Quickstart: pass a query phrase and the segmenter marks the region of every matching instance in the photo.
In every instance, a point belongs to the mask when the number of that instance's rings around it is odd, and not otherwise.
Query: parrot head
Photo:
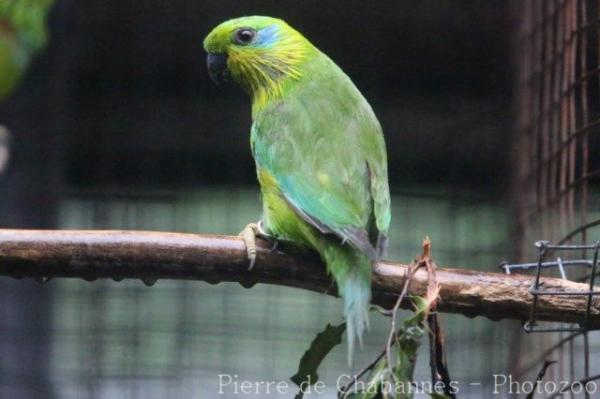
[[[299,79],[301,75],[299,67],[314,49],[308,40],[282,20],[274,18],[261,16],[248,16],[229,20],[220,24],[212,30],[204,40],[204,47],[207,53],[207,64],[210,77],[217,83],[226,81],[229,76],[238,83],[255,98],[265,95],[269,97],[280,92],[287,79]]]

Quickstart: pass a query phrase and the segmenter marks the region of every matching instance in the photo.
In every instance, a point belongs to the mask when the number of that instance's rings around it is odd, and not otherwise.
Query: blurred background
[[[202,39],[218,22],[241,15],[262,14],[284,18],[339,64],[370,101],[383,126],[388,147],[393,213],[389,258],[408,263],[419,251],[423,236],[431,236],[435,261],[440,265],[495,271],[500,261],[526,256],[522,248],[533,241],[520,242],[515,199],[528,192],[514,177],[519,136],[517,91],[519,59],[515,59],[521,15],[512,3],[500,0],[472,0],[369,3],[361,1],[172,1],[67,0],[21,0],[32,10],[42,4],[47,8],[48,44],[26,54],[32,59],[17,88],[0,105],[0,121],[11,133],[0,144],[10,149],[10,162],[0,176],[0,226],[17,228],[134,229],[234,234],[260,216],[260,202],[249,145],[250,105],[247,96],[235,86],[214,87],[206,72]],[[342,322],[341,307],[337,299],[298,290],[264,285],[247,290],[236,284],[161,281],[149,288],[141,282],[53,280],[47,283],[1,278],[0,283],[0,398],[216,398],[219,374],[236,374],[244,380],[286,380],[295,373],[299,359],[313,338],[329,322]],[[515,323],[443,315],[451,378],[463,382],[460,397],[479,398],[489,394],[494,374],[505,373],[519,363],[521,328]],[[367,364],[384,344],[390,323],[387,319],[374,314],[373,328],[355,364]],[[343,345],[328,356],[319,373],[333,398],[337,376],[348,372]],[[0,26],[5,43],[19,43],[5,14]],[[426,347],[417,368],[416,380],[429,380]],[[237,397],[230,392],[218,397]]]

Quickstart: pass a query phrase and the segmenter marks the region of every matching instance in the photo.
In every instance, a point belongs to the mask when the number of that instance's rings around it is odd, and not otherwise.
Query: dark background
[[[18,154],[41,152],[40,157],[60,157],[63,186],[154,185],[174,186],[213,183],[255,184],[254,169],[249,150],[249,101],[238,87],[216,88],[207,77],[202,39],[218,22],[240,15],[262,14],[281,17],[298,29],[341,66],[371,102],[384,128],[388,145],[392,189],[401,189],[404,182],[465,183],[498,187],[506,182],[506,157],[508,145],[510,80],[509,33],[506,1],[456,1],[388,2],[377,7],[365,2],[259,2],[162,1],[58,1],[51,15],[51,45],[35,64],[19,93],[0,112],[0,118],[13,129]]]

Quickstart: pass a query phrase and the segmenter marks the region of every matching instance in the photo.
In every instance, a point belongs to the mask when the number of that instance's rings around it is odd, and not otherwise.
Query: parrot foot
[[[248,270],[252,270],[255,264],[257,255],[256,237],[261,237],[270,240],[274,238],[264,231],[262,224],[262,220],[255,223],[250,223],[247,225],[245,227],[239,235],[243,238],[246,247],[249,264]],[[276,239],[274,245],[271,251],[275,250],[277,246],[277,242]]]

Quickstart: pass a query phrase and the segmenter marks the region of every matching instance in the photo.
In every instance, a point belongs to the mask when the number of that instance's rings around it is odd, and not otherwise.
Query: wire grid
[[[544,267],[544,257],[551,251],[568,249],[579,253],[578,259],[588,259],[589,251],[593,251],[594,265],[597,259],[597,244],[590,245],[590,229],[598,225],[600,221],[588,221],[588,197],[589,187],[600,173],[595,155],[597,135],[591,134],[600,129],[600,107],[598,101],[600,70],[600,54],[598,50],[600,22],[598,2],[588,0],[525,0],[514,2],[514,17],[518,24],[518,32],[514,46],[514,64],[517,74],[516,87],[517,125],[515,169],[512,190],[518,221],[514,235],[518,244],[516,258],[523,262],[531,254],[527,250],[527,244],[541,238],[557,242],[557,246],[544,242],[537,243],[538,260],[533,268],[538,272],[532,291],[536,303],[539,295],[546,293],[539,289],[539,277],[542,272],[551,271],[565,277],[564,269],[565,263],[560,258]],[[560,327],[538,328],[535,319],[535,303],[530,321],[524,327],[526,331],[559,331],[558,343],[549,343],[556,335],[547,335],[542,338],[548,347],[543,356],[524,369],[540,368],[543,361],[557,349],[563,357],[564,348],[568,346],[569,380],[575,381],[575,359],[582,354],[575,353],[574,338],[583,336],[583,380],[590,378],[590,339],[583,323],[578,327]],[[590,274],[586,273],[582,276],[569,275],[570,279],[588,281],[593,292],[594,281],[589,280]],[[574,331],[570,336],[564,337],[564,331]]]
[[[518,13],[521,26],[516,45],[517,53],[517,124],[519,147],[517,184],[521,193],[527,192],[520,199],[520,226],[523,230],[533,222],[540,222],[544,233],[558,235],[579,224],[585,224],[587,204],[588,181],[599,173],[597,169],[590,172],[590,132],[600,127],[597,108],[590,110],[590,105],[598,106],[597,102],[590,101],[592,85],[596,83],[600,72],[597,49],[599,20],[592,18],[588,23],[588,15],[598,14],[596,2],[581,0],[528,0],[518,3]],[[560,226],[548,225],[556,220],[554,213],[558,211]],[[577,212],[581,218],[575,220]]]
[[[505,263],[500,266],[508,275],[515,271],[535,270],[535,278],[529,291],[533,297],[532,307],[530,317],[523,327],[526,332],[584,332],[590,330],[589,321],[594,296],[600,295],[600,291],[595,291],[595,281],[597,274],[598,255],[600,250],[600,240],[591,245],[554,245],[547,241],[539,241],[534,244],[538,252],[538,260],[534,263],[511,264]],[[584,318],[579,322],[577,327],[555,327],[547,328],[538,326],[537,317],[537,307],[540,295],[587,296],[586,312]],[[592,269],[585,279],[589,281],[589,288],[587,292],[544,289],[541,283],[541,274],[543,269],[557,268],[562,279],[567,279],[567,268],[583,267]],[[547,254],[554,252],[577,252],[593,250],[592,259],[579,259],[567,260],[559,256],[553,261],[546,261]]]

